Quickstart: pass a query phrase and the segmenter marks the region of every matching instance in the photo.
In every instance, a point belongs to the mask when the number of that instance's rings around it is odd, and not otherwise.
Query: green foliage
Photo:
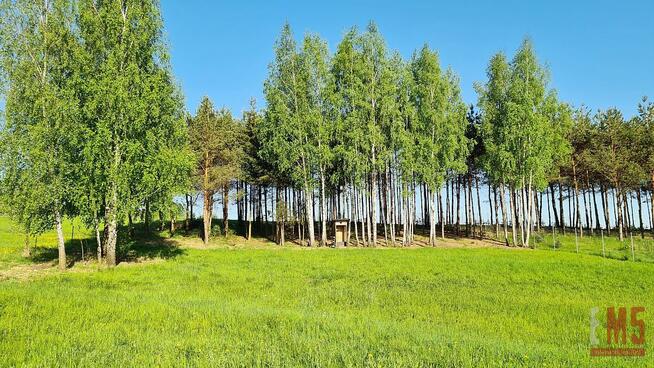
[[[641,170],[638,164],[638,151],[632,147],[633,142],[638,142],[637,132],[634,121],[626,121],[617,109],[610,109],[597,115],[598,133],[595,137],[591,150],[595,165],[595,169],[605,180],[613,185],[620,190],[634,186],[644,178]]]
[[[77,186],[78,162],[80,158],[81,132],[80,80],[79,75],[80,52],[73,25],[75,18],[71,1],[59,0],[40,4],[32,1],[3,1],[0,10],[2,40],[0,47],[0,67],[7,88],[5,98],[6,105],[5,120],[0,139],[2,174],[0,188],[7,212],[20,223],[26,232],[36,234],[53,227],[57,213],[76,214],[74,199]]]
[[[572,125],[570,108],[558,102],[554,91],[548,89],[548,72],[539,65],[530,40],[525,40],[509,64],[503,54],[497,54],[491,60],[487,70],[488,82],[484,85],[475,85],[479,95],[479,106],[483,113],[483,137],[486,150],[485,168],[493,182],[508,184],[515,188],[520,188],[533,185],[537,189],[544,189],[552,172],[569,159],[571,150],[567,135]]]
[[[195,158],[196,174],[194,180],[197,190],[212,192],[222,188],[233,180],[241,176],[241,168],[245,153],[243,143],[245,139],[243,127],[240,122],[234,119],[229,110],[223,109],[216,111],[211,101],[206,97],[202,100],[195,117],[189,120],[189,142]]]
[[[433,52],[425,45],[412,61],[412,70],[414,79],[413,102],[417,112],[417,123],[412,133],[419,148],[414,152],[417,156],[417,170],[422,182],[426,183],[430,191],[441,187],[448,171],[465,172],[465,161],[468,154],[469,143],[465,136],[466,123],[465,116],[465,107],[461,99],[458,85],[458,81],[451,71],[442,72],[439,63],[437,54]]]
[[[186,129],[181,96],[174,82],[168,61],[167,49],[162,34],[162,23],[158,1],[114,1],[100,2],[85,0],[80,2],[80,14],[79,27],[84,44],[87,63],[84,70],[86,100],[85,105],[87,133],[87,147],[85,161],[89,166],[86,171],[101,176],[88,178],[89,182],[99,189],[97,195],[104,197],[120,216],[148,201],[160,206],[171,201],[173,196],[184,189],[190,167],[189,153],[186,149]],[[105,169],[94,169],[98,166]]]

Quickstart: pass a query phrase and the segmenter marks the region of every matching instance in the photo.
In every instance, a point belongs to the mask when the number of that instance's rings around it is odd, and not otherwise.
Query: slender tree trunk
[[[499,239],[499,214],[498,209],[499,205],[498,204],[497,185],[493,185],[493,205],[494,209],[492,210],[494,213],[496,239]]]
[[[511,222],[512,228],[513,246],[516,246],[518,244],[517,239],[517,231],[516,227],[517,215],[516,202],[515,197],[516,197],[515,193],[515,189],[511,186],[509,195],[510,199],[510,208],[512,217]]]
[[[223,228],[224,236],[227,237],[229,232],[229,184],[227,184],[223,186],[223,217]]]
[[[490,178],[489,180],[488,185],[488,189],[487,196],[488,194],[489,214],[490,220],[489,225],[491,229],[495,222],[494,221],[494,202],[492,197],[493,195],[493,187],[492,189],[490,182]]]
[[[176,213],[173,211],[171,211],[170,216],[171,214],[170,225],[170,234],[171,238],[175,233],[176,229]]]
[[[107,265],[112,266],[116,266],[116,253],[117,231],[117,219],[115,207],[115,200],[112,200],[107,210],[108,212],[108,220],[106,224],[107,229],[106,252],[106,261]]]
[[[435,241],[436,236],[435,221],[435,200],[433,190],[428,189],[428,195],[429,199],[428,203],[429,209],[429,242],[430,246],[435,246],[436,240]]]
[[[545,191],[546,196],[548,220],[548,226],[551,228],[553,228],[552,218],[552,214],[550,200],[550,191],[551,190],[547,189]]]
[[[364,205],[365,211],[363,212],[366,219],[367,239],[367,246],[375,246],[375,243],[373,241],[373,232],[372,225],[373,221],[371,219],[371,210],[372,204],[371,195],[369,195],[370,191],[370,186],[371,188],[370,182],[366,183],[368,191],[364,192],[365,201]]]
[[[551,200],[552,210],[553,216],[554,214],[555,225],[557,228],[560,227],[560,223],[558,213],[556,206],[555,194],[554,185],[550,183],[549,187],[551,195]]]
[[[23,251],[22,256],[28,258],[31,256],[31,244],[29,231],[25,233],[24,247]]]
[[[644,239],[645,234],[644,233],[644,229],[642,212],[642,208],[641,189],[637,187],[637,195],[638,207],[639,223],[639,227],[642,240],[643,239]]]
[[[456,199],[457,203],[456,208],[456,233],[458,237],[460,234],[460,189],[461,185],[460,181],[460,175],[458,175],[456,181]]]
[[[304,186],[304,195],[306,203],[305,205],[307,226],[308,226],[308,245],[312,248],[315,244],[314,226],[313,207],[313,194],[309,186],[308,180],[305,177]]]
[[[563,194],[563,191],[561,181],[559,177],[559,217],[560,227],[562,230],[562,232],[565,236],[565,230],[566,224],[564,216]]]
[[[327,246],[327,210],[326,206],[325,185],[325,172],[324,167],[320,166],[320,200],[321,222],[321,237],[320,246]]]
[[[610,214],[608,206],[608,191],[604,185],[600,183],[600,192],[604,214],[605,226],[607,231],[607,235],[610,236],[611,223],[610,222]]]
[[[483,221],[481,209],[480,191],[479,188],[479,178],[476,176],[474,177],[476,190],[477,204],[478,213],[479,227],[479,235],[480,239],[483,239]]]
[[[575,222],[574,217],[575,219],[573,212],[573,197],[570,186],[567,187],[568,201],[567,200],[568,208],[568,216],[570,223],[569,223],[571,228],[576,226],[574,222]]]
[[[380,191],[379,199],[380,209],[380,218],[381,218],[384,231],[384,236],[385,246],[388,246],[388,234],[387,230],[388,220],[387,192],[387,184],[386,177],[385,173],[378,177],[378,183]]]
[[[360,241],[358,227],[359,218],[358,203],[358,197],[357,193],[356,188],[353,184],[352,186],[353,198],[352,202],[353,206],[352,205],[354,223],[355,233],[356,247],[360,246]]]
[[[439,216],[441,232],[441,239],[445,240],[445,226],[444,224],[445,220],[443,210],[443,203],[442,192],[441,194],[442,187],[440,187],[438,192],[439,212]]]
[[[446,217],[445,221],[448,225],[451,223],[451,219],[450,212],[451,214],[450,207],[450,180],[446,178],[446,209],[445,207]]]
[[[597,231],[600,231],[601,229],[600,219],[596,195],[595,185],[592,185],[591,187],[593,203],[594,210],[595,216],[595,227]]]
[[[503,184],[501,185],[500,186],[500,205],[502,214],[502,218],[504,231],[505,246],[509,246],[508,230],[508,222],[506,208],[504,201],[505,201],[505,185]]]
[[[205,245],[208,245],[210,237],[212,224],[212,220],[213,198],[214,193],[210,190],[204,190],[203,221],[203,240]]]
[[[618,223],[619,241],[623,241],[624,237],[623,230],[623,225],[624,221],[623,214],[623,195],[621,189],[620,190],[617,184],[616,185],[616,189],[617,211],[617,219]]]
[[[393,178],[393,174],[387,165],[387,172],[386,172],[388,184],[388,194],[390,198],[390,210],[389,214],[390,226],[390,232],[391,244],[395,247],[395,236],[396,238],[395,229],[396,224],[395,219],[396,207],[395,209],[396,202],[394,194],[394,186],[395,184]]]
[[[63,231],[62,224],[62,217],[60,212],[58,208],[54,212],[56,230],[58,243],[58,265],[60,270],[65,270],[67,265],[66,256],[65,244]]]
[[[185,218],[184,227],[187,232],[190,228],[190,219],[191,203],[191,199],[189,194],[185,194],[185,202],[186,206],[185,211]]]
[[[575,208],[576,206],[575,217],[576,227],[578,230],[580,235],[583,239],[583,229],[581,225],[580,207],[579,198],[579,189],[577,177],[576,172],[576,163],[573,158],[572,166],[573,170],[573,180],[575,188]]]

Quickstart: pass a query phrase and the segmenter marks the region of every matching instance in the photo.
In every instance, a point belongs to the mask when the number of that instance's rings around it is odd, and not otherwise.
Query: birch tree
[[[290,26],[286,23],[275,45],[275,58],[269,67],[269,73],[264,85],[264,93],[267,103],[264,119],[258,130],[260,136],[259,140],[262,144],[260,155],[273,165],[277,174],[289,177],[291,181],[304,190],[305,208],[308,230],[308,246],[314,246],[315,240],[313,209],[313,193],[315,186],[316,151],[311,138],[310,124],[308,124],[309,108],[307,99],[308,79],[307,65],[301,54],[297,51],[297,46],[292,34]]]
[[[465,167],[465,158],[468,152],[468,143],[465,134],[466,125],[465,120],[465,109],[459,95],[457,81],[451,72],[442,73],[436,53],[425,46],[413,58],[412,65],[414,81],[413,102],[417,112],[418,121],[417,128],[414,132],[417,146],[421,148],[416,151],[418,163],[417,167],[421,180],[427,185],[429,204],[430,232],[430,244],[435,246],[436,236],[436,206],[437,192],[442,186],[448,170],[461,172]]]
[[[38,233],[55,227],[57,236],[59,268],[64,270],[67,264],[62,223],[65,215],[76,215],[75,200],[76,177],[80,155],[80,120],[81,114],[79,86],[81,82],[79,71],[79,47],[74,25],[76,15],[72,1],[58,0],[38,1],[4,1],[0,4],[1,52],[0,67],[6,83],[6,107],[5,124],[2,131],[2,191],[13,218],[22,224],[27,233]]]
[[[185,135],[185,118],[180,95],[172,77],[167,50],[162,32],[163,26],[158,1],[112,0],[108,1],[80,0],[79,5],[80,13],[78,25],[84,48],[84,106],[86,134],[85,148],[88,152],[86,161],[98,176],[94,179],[104,193],[97,193],[102,199],[106,232],[106,263],[111,266],[115,265],[118,228],[122,219],[148,199],[165,197],[170,198],[175,190],[169,184],[177,182],[175,175],[188,172],[189,164]],[[176,168],[165,171],[161,168]]]

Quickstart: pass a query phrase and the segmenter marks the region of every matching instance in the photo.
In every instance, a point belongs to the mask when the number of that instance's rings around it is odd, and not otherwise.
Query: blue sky
[[[332,52],[343,35],[352,26],[365,27],[370,20],[375,20],[390,49],[397,50],[407,59],[415,49],[426,43],[439,52],[442,64],[451,67],[459,75],[464,99],[468,104],[477,101],[472,83],[484,80],[487,62],[493,53],[501,50],[511,56],[526,35],[533,40],[540,61],[549,67],[551,74],[551,86],[557,89],[561,99],[576,106],[584,104],[594,110],[617,106],[628,117],[633,115],[642,96],[647,95],[654,100],[654,1],[527,1],[330,1],[237,1],[161,0],[166,31],[171,50],[173,69],[185,95],[188,109],[194,112],[202,96],[209,95],[216,106],[225,106],[238,116],[247,108],[250,97],[255,97],[262,106],[262,86],[272,54],[273,43],[285,21],[289,21],[298,40],[307,32],[318,33],[326,40]]]

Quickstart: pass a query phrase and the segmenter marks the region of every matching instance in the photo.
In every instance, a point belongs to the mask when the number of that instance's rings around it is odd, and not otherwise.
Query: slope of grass
[[[620,261],[570,252],[497,248],[348,249],[310,249],[267,245],[254,248],[242,246],[207,249],[187,248],[170,255],[165,261],[141,264],[122,264],[115,268],[86,272],[69,271],[26,281],[12,279],[0,281],[0,366],[316,366],[561,367],[625,367],[654,365],[650,350],[654,283],[654,263]],[[591,307],[644,305],[646,309],[648,355],[644,358],[590,358],[589,353],[589,315]],[[13,246],[1,241],[0,250]],[[602,338],[605,331],[601,327],[597,337]]]
[[[604,234],[603,239],[601,235],[596,232],[591,236],[588,233],[583,236],[575,235],[573,231],[568,230],[565,235],[559,233],[553,234],[545,232],[539,237],[535,247],[553,250],[559,250],[576,253],[580,253],[594,255],[607,258],[641,262],[654,262],[654,240],[649,232],[643,239],[640,235],[633,234],[633,237],[627,236],[621,242],[615,231],[611,233],[611,236]],[[632,251],[632,239],[633,241],[633,254]]]

